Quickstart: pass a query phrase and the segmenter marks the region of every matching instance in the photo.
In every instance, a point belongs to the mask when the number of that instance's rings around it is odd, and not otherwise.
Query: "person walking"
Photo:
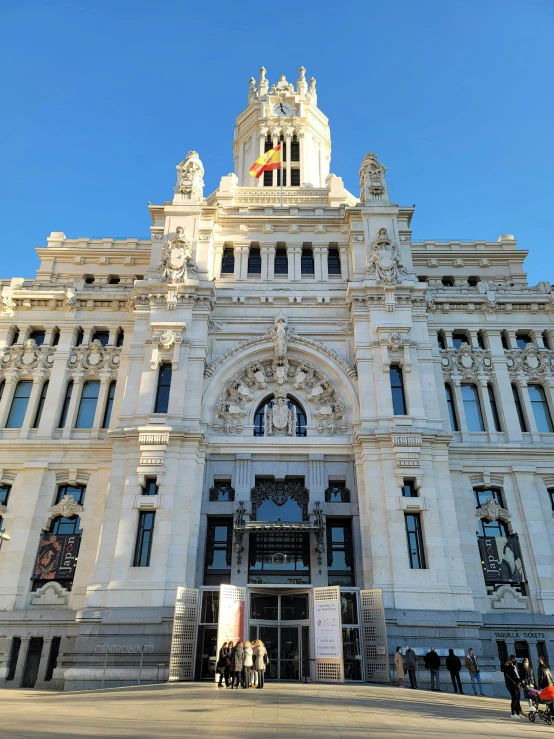
[[[424,656],[424,666],[430,671],[431,686],[431,690],[441,691],[440,684],[440,669],[441,663],[439,655],[435,652],[435,647],[431,647],[430,651]]]
[[[528,688],[534,688],[536,684],[535,675],[528,658],[524,658],[518,667],[518,671],[521,678],[524,689],[524,694],[528,702],[530,711],[535,711],[535,705],[528,692]]]
[[[460,659],[454,654],[454,650],[450,647],[448,656],[446,658],[445,664],[450,674],[455,693],[463,694],[463,692],[460,676],[460,672],[462,665]]]
[[[254,668],[257,674],[257,689],[263,689],[265,682],[265,672],[267,664],[267,650],[262,640],[258,639],[254,651]]]
[[[505,682],[507,688],[511,697],[511,719],[521,720],[521,713],[520,694],[522,681],[518,669],[516,655],[511,655],[504,665],[503,669]]]
[[[223,688],[223,681],[225,677],[225,671],[228,659],[229,652],[228,647],[228,643],[224,642],[221,647],[219,651],[218,658],[216,665],[216,673],[219,675],[218,688]]]
[[[404,670],[404,662],[400,646],[397,646],[394,657],[394,664],[399,684],[398,687],[403,688]]]
[[[479,685],[479,693],[481,696],[485,696],[483,689],[480,673],[480,666],[472,648],[470,648],[465,659],[465,665],[469,672],[471,681],[471,684],[474,694],[477,695],[476,683]]]
[[[551,671],[544,661],[544,658],[540,657],[538,661],[537,687],[540,691],[549,686],[554,686],[554,679],[552,675]],[[550,704],[550,712],[554,717],[554,702]]]
[[[234,648],[234,644],[231,640],[227,645],[227,654],[225,667],[224,671],[225,683],[227,688],[232,687],[231,666],[231,661],[232,655]]]
[[[251,669],[253,665],[253,652],[252,645],[250,641],[244,641],[244,650],[243,673],[243,688],[247,689],[251,687],[250,678],[251,673]]]
[[[232,680],[231,689],[235,688],[238,689],[242,679],[242,675],[244,659],[244,651],[242,642],[238,640],[235,646],[231,658],[231,666]]]
[[[416,677],[417,665],[417,658],[415,652],[411,649],[409,645],[406,645],[405,650],[404,659],[405,667],[409,677],[411,689],[418,689],[417,681]]]

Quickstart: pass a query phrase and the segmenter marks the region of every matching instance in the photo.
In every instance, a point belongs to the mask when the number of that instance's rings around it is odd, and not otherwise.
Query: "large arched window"
[[[289,409],[296,408],[296,422],[295,437],[304,437],[307,435],[306,428],[306,415],[302,406],[293,399],[287,396],[287,404]],[[274,398],[270,397],[263,401],[257,409],[254,419],[254,436],[261,437],[265,435],[265,430],[264,415],[266,407],[273,408]]]

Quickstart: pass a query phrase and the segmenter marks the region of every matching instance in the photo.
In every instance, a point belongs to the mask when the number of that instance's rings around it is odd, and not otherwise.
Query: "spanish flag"
[[[281,144],[278,144],[276,147],[266,152],[255,161],[249,171],[250,175],[258,179],[264,171],[268,171],[276,169],[281,169]]]

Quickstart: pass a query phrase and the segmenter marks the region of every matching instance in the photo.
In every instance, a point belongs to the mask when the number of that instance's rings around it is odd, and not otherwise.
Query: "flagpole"
[[[281,160],[280,185],[280,207],[283,208],[283,162],[283,155],[284,149],[281,143],[281,152],[280,150],[281,156],[280,158]]]

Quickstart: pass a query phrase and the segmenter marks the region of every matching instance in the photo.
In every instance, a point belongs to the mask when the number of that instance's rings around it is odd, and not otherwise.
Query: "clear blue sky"
[[[32,247],[45,244],[50,231],[64,231],[68,237],[149,236],[147,201],[162,202],[172,197],[176,165],[190,149],[198,150],[205,166],[206,194],[216,188],[220,177],[232,170],[233,120],[246,104],[248,80],[264,64],[270,83],[282,73],[295,83],[301,64],[317,79],[319,106],[329,116],[333,143],[331,170],[344,178],[347,188],[357,194],[358,169],[366,151],[375,151],[388,169],[388,184],[395,202],[417,206],[413,223],[415,239],[496,239],[500,233],[514,233],[521,248],[532,250],[526,264],[530,281],[554,279],[551,222],[554,194],[554,51],[554,0],[375,0],[283,2],[197,3],[174,0],[48,0],[0,0],[2,91],[0,126],[1,277],[33,276],[39,262]]]

